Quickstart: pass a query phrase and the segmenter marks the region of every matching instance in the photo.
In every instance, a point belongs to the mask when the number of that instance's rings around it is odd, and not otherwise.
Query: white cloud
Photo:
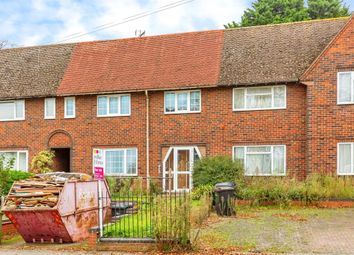
[[[198,0],[136,20],[94,33],[75,38],[70,39],[73,34],[83,34],[93,30],[98,26],[105,24],[112,24],[120,22],[126,18],[143,12],[155,10],[162,6],[176,2],[177,0],[100,0],[83,1],[63,0],[58,1],[46,0],[33,0],[27,3],[28,10],[24,14],[22,10],[7,10],[8,16],[6,20],[8,21],[2,24],[2,31],[0,31],[0,38],[4,36],[10,36],[12,42],[22,45],[31,45],[57,42],[69,38],[66,42],[127,37],[132,37],[136,29],[146,30],[147,35],[151,35],[212,29],[219,29],[225,24],[233,20],[238,21],[247,6],[248,0]]]

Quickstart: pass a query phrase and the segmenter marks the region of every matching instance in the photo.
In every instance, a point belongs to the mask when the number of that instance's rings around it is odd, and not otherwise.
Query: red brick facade
[[[352,18],[343,30],[342,30],[302,78],[303,82],[308,84],[307,89],[307,149],[308,164],[307,168],[309,172],[323,172],[335,174],[337,167],[337,144],[341,142],[354,142],[354,127],[353,123],[354,117],[354,105],[337,105],[337,73],[343,71],[354,71],[354,50],[353,46],[354,34],[354,24]]]
[[[196,145],[206,149],[206,155],[232,155],[232,146],[239,145],[263,145],[281,144],[287,146],[287,171],[290,176],[304,177],[305,173],[305,109],[306,88],[302,85],[290,83],[287,87],[287,109],[237,112],[232,112],[232,87],[201,89],[202,106],[201,113],[174,114],[164,114],[164,91],[149,93],[150,109],[150,175],[159,176],[162,170],[162,149],[170,146],[183,145]],[[37,153],[46,148],[71,148],[71,170],[81,172],[92,173],[92,148],[116,147],[117,148],[134,147],[138,148],[138,169],[139,175],[146,176],[146,97],[144,93],[131,93],[131,116],[125,117],[97,117],[97,96],[76,96],[76,119],[64,119],[63,98],[57,98],[57,111],[55,120],[44,119],[44,99],[26,99],[26,121],[3,122],[0,128],[1,134],[8,139],[0,141],[0,149],[28,149],[30,159]]]
[[[199,147],[203,155],[232,155],[232,147],[246,145],[286,145],[286,175],[302,179],[312,172],[336,173],[337,142],[354,142],[353,130],[354,105],[337,105],[337,71],[354,71],[354,26],[352,18],[341,31],[346,19],[307,22],[272,26],[265,26],[275,33],[279,30],[283,31],[278,39],[286,49],[287,35],[293,36],[295,31],[309,32],[305,47],[291,50],[292,60],[278,67],[273,63],[276,69],[283,68],[292,73],[293,77],[273,76],[270,70],[264,74],[276,84],[287,84],[287,109],[274,110],[232,111],[233,87],[274,85],[269,82],[237,83],[237,78],[244,73],[248,78],[250,70],[239,65],[235,73],[227,70],[241,61],[233,42],[239,33],[245,33],[245,38],[251,35],[261,34],[262,27],[248,29],[232,30],[235,35],[224,38],[226,32],[216,31],[172,35],[139,39],[108,41],[78,44],[73,50],[73,57],[68,60],[68,67],[56,89],[56,120],[44,119],[44,96],[25,99],[27,118],[23,121],[0,122],[0,150],[29,150],[29,160],[40,151],[47,148],[55,149],[64,155],[63,148],[70,148],[70,171],[92,173],[92,148],[122,148],[135,147],[138,151],[138,174],[145,177],[148,164],[151,176],[161,176],[163,159],[167,149],[173,146],[191,145]],[[172,89],[192,89],[201,90],[201,113],[164,114],[164,91]],[[131,116],[117,117],[97,117],[97,93],[131,93]],[[320,47],[312,44],[312,31],[320,31],[325,45],[337,34],[326,49],[303,75],[303,68],[296,69],[300,54],[293,54],[306,48],[318,57]],[[64,119],[64,94],[76,97],[76,118]],[[257,78],[261,80],[264,62],[251,62],[260,70]],[[147,122],[149,121],[149,160],[147,163]],[[55,169],[64,169],[63,162],[55,161]],[[306,67],[314,58],[306,57]],[[256,46],[263,36],[251,43]],[[260,48],[269,43],[260,41]],[[294,77],[299,77],[303,77],[296,83]],[[332,25],[332,31],[327,34]]]

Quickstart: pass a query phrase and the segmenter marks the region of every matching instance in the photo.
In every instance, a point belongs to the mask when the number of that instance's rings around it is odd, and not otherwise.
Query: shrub
[[[32,172],[37,173],[45,173],[50,172],[52,171],[52,167],[54,162],[53,159],[55,155],[56,154],[52,151],[48,150],[46,150],[39,152],[37,155],[33,157],[31,164],[31,168]]]
[[[194,187],[197,188],[203,185],[209,185],[213,186],[217,183],[221,182],[234,181],[241,182],[243,174],[243,169],[240,163],[236,161],[233,161],[230,157],[224,156],[214,156],[212,157],[207,157],[203,158],[197,162],[194,167],[193,174],[193,179]]]
[[[8,161],[7,162],[2,154],[0,157],[0,196],[7,195],[13,183],[14,182],[18,180],[26,179],[32,175],[32,174],[27,172],[19,171],[12,170],[12,169],[14,165],[14,159],[12,159]]]
[[[212,185],[206,184],[208,185],[201,185],[193,189],[191,195],[192,200],[200,200],[203,196],[207,196],[211,197],[212,196],[213,188],[214,188],[213,185]]]

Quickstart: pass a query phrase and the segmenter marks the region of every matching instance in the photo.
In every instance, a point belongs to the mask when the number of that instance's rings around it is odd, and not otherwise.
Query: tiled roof
[[[97,93],[117,91],[128,91],[152,89],[186,88],[191,87],[216,86],[219,75],[221,51],[223,40],[223,30],[217,31],[197,32],[116,40],[81,43],[75,48],[72,59],[65,74],[64,78],[58,90],[58,95]]]
[[[63,45],[58,45],[31,47],[0,50],[0,98],[5,99],[22,98],[27,97],[54,96],[66,69],[67,65],[70,60],[71,54],[75,44],[67,44]]]
[[[306,70],[332,39],[338,33],[348,20],[348,18],[340,18],[336,19],[317,20],[301,22],[240,28],[225,31],[223,52],[219,83],[221,85],[248,85],[297,81],[305,70]]]
[[[230,85],[250,85],[298,81],[301,75],[347,22],[349,18],[341,18],[274,25],[259,26],[226,30],[220,30],[153,36],[115,40],[87,42],[75,44],[54,45],[0,50],[0,99],[53,96],[58,95],[72,95],[168,89],[178,89]]]

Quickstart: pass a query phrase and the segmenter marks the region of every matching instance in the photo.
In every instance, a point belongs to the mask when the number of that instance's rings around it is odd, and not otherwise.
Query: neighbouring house
[[[105,174],[116,176],[173,177],[173,190],[191,189],[192,165],[200,157],[214,155],[229,155],[242,161],[245,166],[245,174],[251,176],[288,176],[303,179],[310,173],[321,172],[342,175],[354,175],[354,20],[350,18],[332,19],[222,30],[196,32],[113,40],[7,49],[0,50],[0,152],[8,158],[15,157],[15,168],[27,171],[32,157],[41,150],[49,148],[55,151],[55,170],[92,173],[93,149],[104,149]]]

